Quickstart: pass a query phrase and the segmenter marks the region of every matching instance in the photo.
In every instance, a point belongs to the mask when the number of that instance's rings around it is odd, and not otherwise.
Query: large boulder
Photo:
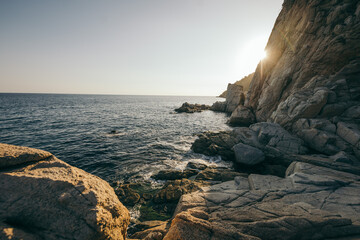
[[[0,235],[0,239],[121,239],[125,239],[127,227],[130,221],[129,212],[121,203],[108,183],[101,179],[75,167],[73,167],[58,159],[48,152],[24,147],[20,147],[4,144],[0,144]]]
[[[251,146],[240,143],[238,144],[237,144],[233,147],[235,155],[235,162],[237,163],[250,165],[254,165],[260,163],[265,160],[265,156],[263,152],[259,149]]]
[[[303,154],[307,153],[308,149],[304,145],[303,141],[299,138],[291,134],[278,124],[274,123],[263,122],[254,124],[249,127],[255,134],[256,138],[256,143],[254,144],[262,148],[268,147],[273,148],[285,153],[298,154]]]
[[[272,121],[284,126],[289,126],[298,119],[303,118],[312,118],[318,115],[327,102],[327,98],[329,89],[320,89],[301,91],[297,92],[291,95],[286,99],[278,105],[277,109],[273,112],[270,118]]]
[[[219,155],[225,160],[234,160],[234,154],[231,148],[238,142],[235,136],[232,132],[228,131],[221,131],[219,132],[205,132],[198,135],[198,139],[196,139],[191,148],[195,153],[200,153],[211,156]]]
[[[250,109],[241,105],[239,105],[232,113],[229,120],[229,124],[233,125],[244,126],[248,126],[256,122],[255,116]]]
[[[226,102],[217,101],[211,106],[210,110],[217,112],[226,112]]]
[[[332,155],[342,151],[352,152],[351,144],[349,144],[336,134],[337,128],[335,124],[328,120],[324,119],[299,119],[293,126],[294,131],[308,146],[310,148],[324,154],[328,155]]]

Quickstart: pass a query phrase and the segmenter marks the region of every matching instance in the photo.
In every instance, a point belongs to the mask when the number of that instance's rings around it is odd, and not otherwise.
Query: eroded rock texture
[[[127,226],[130,220],[128,211],[121,203],[108,183],[101,179],[77,168],[73,167],[58,159],[48,152],[24,147],[19,147],[0,143],[0,239],[125,239]]]
[[[360,239],[360,78],[360,1],[346,0],[342,1],[336,0],[323,1],[317,0],[305,0],[301,1],[285,0],[282,10],[277,19],[266,48],[269,57],[258,65],[244,103],[233,112],[233,119],[244,125],[251,124],[251,113],[255,114],[257,123],[249,126],[236,128],[231,132],[219,134],[207,133],[201,136],[194,144],[201,153],[228,156],[223,159],[235,159],[243,163],[255,160],[253,156],[258,156],[265,167],[286,167],[286,174],[268,175],[251,174],[247,177],[237,176],[234,180],[203,188],[199,191],[182,196],[177,207],[175,217],[167,234],[164,239],[341,239]],[[233,158],[232,154],[233,150],[238,151]]]
[[[337,1],[327,1],[309,0],[301,1],[285,0],[283,8],[277,19],[266,48],[269,58],[262,61],[258,66],[249,90],[245,105],[252,108],[256,115],[257,121],[265,121],[270,120],[278,123],[288,128],[296,121],[301,118],[307,118],[340,116],[344,112],[353,112],[348,109],[359,105],[360,87],[360,59],[360,2],[351,0]]]
[[[164,239],[200,239],[204,240],[209,239],[289,239],[339,239],[344,236],[348,239],[358,239],[360,235],[360,176],[352,174],[301,162],[293,162],[287,170],[286,178],[280,178],[275,176],[251,174],[247,177],[237,177],[233,180],[208,187],[204,187],[199,191],[182,196],[176,210],[176,215],[167,234]]]

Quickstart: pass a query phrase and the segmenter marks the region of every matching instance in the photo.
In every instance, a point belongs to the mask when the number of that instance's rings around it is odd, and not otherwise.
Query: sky
[[[217,96],[226,88],[227,84],[238,80],[254,71],[262,53],[284,0],[115,0],[93,0],[0,0],[0,92],[43,93],[112,94],[145,95],[172,95]]]

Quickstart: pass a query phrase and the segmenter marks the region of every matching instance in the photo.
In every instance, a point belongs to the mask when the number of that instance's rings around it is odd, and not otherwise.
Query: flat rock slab
[[[203,188],[199,191],[191,194],[183,195],[179,202],[172,225],[164,239],[176,239],[177,235],[184,239],[228,239],[324,239],[335,238],[358,239],[360,235],[360,176],[302,162],[294,162],[288,168],[286,178],[264,175],[250,174],[248,178],[238,177],[231,181]]]
[[[75,167],[69,165],[46,152],[34,149],[1,144],[0,153],[0,162],[4,160],[8,162],[11,160],[11,168],[3,168],[0,172],[0,239],[125,239],[127,227],[130,219],[128,210],[121,204],[110,185],[101,179]],[[22,165],[14,165],[15,161]]]

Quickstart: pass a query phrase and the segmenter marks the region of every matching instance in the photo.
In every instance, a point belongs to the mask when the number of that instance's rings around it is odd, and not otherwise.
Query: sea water
[[[153,173],[162,169],[183,169],[188,161],[213,162],[227,165],[218,158],[212,158],[193,153],[190,149],[191,145],[196,138],[196,134],[209,130],[213,131],[231,129],[226,123],[228,117],[223,113],[216,113],[211,111],[189,114],[175,114],[173,110],[185,102],[205,104],[209,105],[222,99],[213,97],[143,96],[108,95],[76,95],[54,94],[8,94],[2,93],[0,97],[0,142],[42,149],[50,152],[60,159],[68,163],[109,181],[149,178]]]

